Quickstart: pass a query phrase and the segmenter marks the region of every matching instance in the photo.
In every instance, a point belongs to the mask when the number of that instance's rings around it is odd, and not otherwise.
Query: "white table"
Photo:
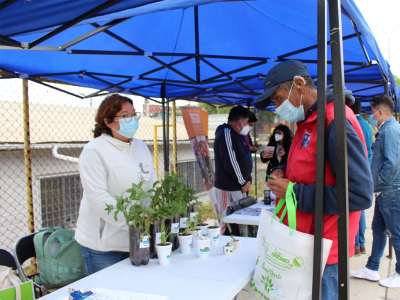
[[[160,266],[157,259],[150,259],[149,264],[145,266],[136,267],[127,259],[82,279],[58,290],[42,298],[44,300],[57,299],[62,296],[68,296],[68,288],[88,290],[95,287],[99,287],[111,289],[154,294],[169,296],[168,300],[185,300],[189,299],[196,300],[232,300],[250,280],[254,272],[256,257],[256,239],[240,237],[242,247],[232,255],[225,256],[222,252],[223,245],[232,239],[226,236],[221,236],[219,245],[211,247],[209,259],[200,259],[197,254],[197,250],[193,249],[191,254],[182,254],[179,249],[171,254],[171,262],[169,266]]]
[[[244,234],[247,238],[248,234],[248,229],[247,225],[249,225],[258,226],[260,221],[260,216],[245,215],[232,213],[231,215],[225,217],[223,221],[228,224],[238,224],[245,225],[245,232]],[[276,206],[272,205],[265,205],[263,201],[257,203],[250,206],[248,207],[251,208],[261,208],[265,209],[269,208],[273,208]]]

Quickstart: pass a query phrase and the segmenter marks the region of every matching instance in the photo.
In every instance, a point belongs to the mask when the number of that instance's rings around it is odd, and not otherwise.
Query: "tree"
[[[198,107],[200,107],[206,110],[209,114],[209,115],[224,114],[229,114],[229,112],[233,106],[226,107],[220,108],[215,108],[210,105],[209,105],[205,103],[198,103]]]

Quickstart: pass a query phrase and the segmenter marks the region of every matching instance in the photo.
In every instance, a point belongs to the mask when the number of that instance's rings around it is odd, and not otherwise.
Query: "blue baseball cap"
[[[306,65],[300,61],[296,60],[288,60],[284,62],[277,65],[270,69],[266,76],[264,81],[265,89],[263,94],[254,102],[254,106],[259,109],[263,109],[269,106],[271,102],[270,97],[280,85],[282,83],[291,80],[296,76],[310,76],[307,69]]]

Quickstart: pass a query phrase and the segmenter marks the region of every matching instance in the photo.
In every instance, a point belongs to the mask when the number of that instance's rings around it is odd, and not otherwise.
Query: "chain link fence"
[[[0,104],[1,129],[0,148],[0,179],[1,183],[0,196],[0,248],[11,251],[14,243],[17,239],[29,233],[30,229],[36,231],[43,227],[75,228],[83,191],[79,176],[78,163],[79,156],[84,147],[93,137],[94,118],[98,107],[104,97],[97,97],[82,99],[29,80],[24,90],[22,79],[1,79]],[[149,102],[140,97],[128,96],[132,99],[136,110],[141,113],[139,132],[134,137],[146,142],[153,156],[159,179],[164,177],[164,160],[162,122],[162,108],[160,104]],[[194,187],[201,200],[207,201],[208,197],[181,115],[179,107],[198,104],[178,101],[176,107],[176,171],[184,176],[183,182]],[[257,112],[258,121],[255,129],[251,132],[253,139],[266,146],[272,126],[281,121],[269,113]],[[257,156],[255,162],[251,195],[262,195],[266,167]],[[217,126],[226,122],[229,115],[211,112],[209,116],[209,138],[210,154],[213,159],[213,145]],[[169,103],[169,137],[168,146],[169,160],[168,165],[170,170],[174,170],[174,160],[172,104]],[[75,94],[86,95],[93,93],[92,89],[49,83],[45,83]],[[28,119],[28,115],[24,113],[24,96],[29,106],[29,136],[25,134],[24,125]],[[30,144],[30,153],[23,154],[26,146]],[[32,196],[32,215],[28,204]],[[31,175],[25,166],[31,164]],[[30,184],[32,188],[31,197],[29,191]]]

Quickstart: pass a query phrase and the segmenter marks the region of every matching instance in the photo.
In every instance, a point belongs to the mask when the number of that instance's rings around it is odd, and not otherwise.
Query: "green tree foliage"
[[[206,110],[209,114],[209,115],[224,114],[229,114],[229,112],[233,106],[220,108],[221,109],[215,108],[207,104],[203,103],[198,103],[198,107],[200,107]]]

